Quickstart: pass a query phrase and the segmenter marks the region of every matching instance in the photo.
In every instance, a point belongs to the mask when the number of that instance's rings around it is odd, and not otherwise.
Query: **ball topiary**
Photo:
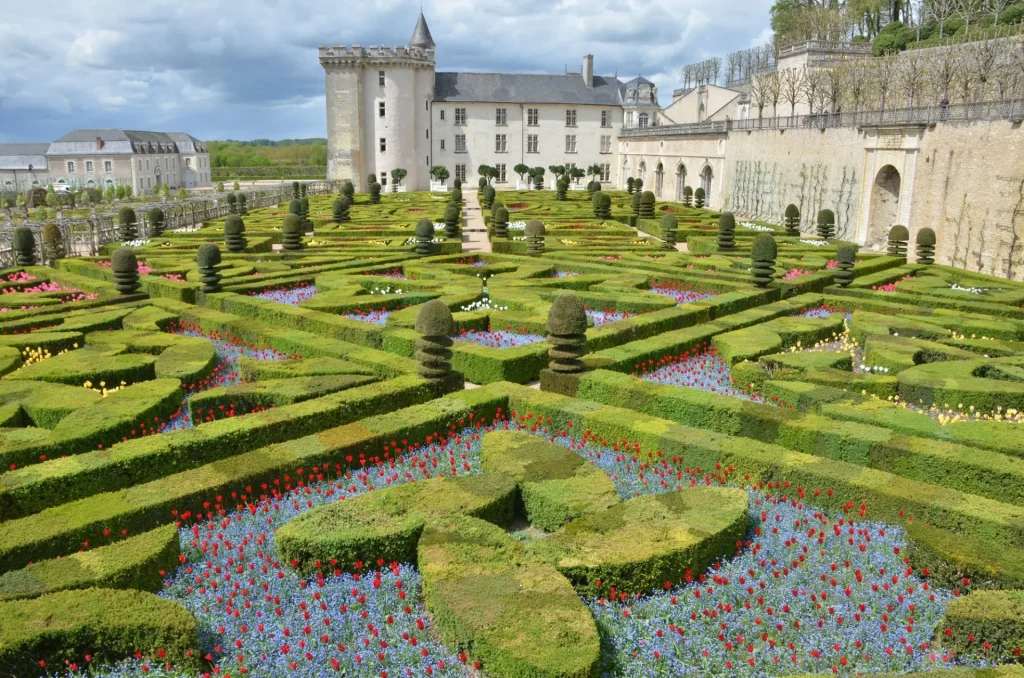
[[[505,206],[503,202],[499,200],[495,200],[492,204],[490,210],[491,215],[492,219],[497,209]]]
[[[693,189],[689,186],[685,186],[683,190],[683,200],[684,204],[688,207],[692,207],[693,197]]]
[[[230,214],[237,214],[237,197],[235,193],[228,193],[225,198],[227,203]]]
[[[495,237],[503,239],[508,239],[509,235],[508,227],[509,215],[507,208],[503,207],[499,207],[495,212],[492,222],[494,225],[494,229]]]
[[[294,213],[290,213],[285,216],[282,226],[282,245],[284,250],[294,251],[302,249],[304,245],[303,240],[304,233],[300,216]]]
[[[891,227],[888,235],[887,252],[889,256],[905,258],[907,255],[907,245],[909,238],[909,231],[905,226],[897,224]]]
[[[452,353],[450,349],[453,343],[451,337],[456,331],[456,325],[451,312],[445,304],[437,298],[422,304],[415,322],[415,329],[421,336],[416,339],[414,356],[418,363],[418,375],[425,379],[436,380],[447,378],[452,372],[451,361]]]
[[[52,222],[48,222],[43,226],[42,233],[42,252],[44,260],[54,262],[59,259],[63,258],[65,253],[63,236],[58,226]]]
[[[353,204],[355,192],[355,188],[353,182],[349,180],[345,180],[342,185],[341,191],[342,195],[346,197],[349,201],[349,205]]]
[[[488,184],[487,184],[482,188],[481,205],[484,209],[490,209],[495,199],[496,193],[494,187]]]
[[[248,214],[247,207],[247,197],[245,193],[239,192],[237,195],[237,200],[238,214],[244,216]]]
[[[434,229],[433,222],[428,219],[421,219],[416,225],[415,230],[416,240],[415,251],[417,255],[426,256],[431,254],[432,246],[431,242],[434,236]]]
[[[301,224],[302,216],[302,205],[301,200],[296,198],[290,201],[289,204],[288,212],[295,215],[299,217]]]
[[[643,179],[637,178],[634,182],[634,192],[641,192],[644,184]]]
[[[550,359],[549,368],[558,373],[578,373],[584,371],[585,367],[581,359],[586,353],[585,346],[587,323],[586,309],[581,300],[572,293],[563,293],[556,297],[549,312],[546,324],[547,340],[552,347],[547,351]]]
[[[13,248],[15,252],[15,262],[17,266],[31,266],[36,265],[37,261],[35,251],[35,238],[30,228],[26,226],[20,226],[14,229],[13,237]]]
[[[381,185],[375,181],[374,183],[370,184],[369,186],[370,204],[379,204],[381,199]]]
[[[787,236],[799,236],[800,232],[800,212],[798,207],[794,204],[790,204],[785,208],[784,219],[784,224]]]
[[[557,181],[556,190],[556,199],[560,201],[567,201],[567,194],[569,185],[564,179]]]
[[[350,220],[349,205],[349,201],[346,196],[342,196],[332,201],[332,218],[335,223],[342,223]]]
[[[599,219],[611,219],[611,197],[609,194],[602,191],[599,199],[598,212]]]
[[[527,239],[527,254],[536,256],[544,253],[545,247],[545,243],[544,236],[546,232],[544,224],[539,220],[534,219],[529,221],[525,225],[525,235]]]
[[[158,236],[163,232],[165,220],[165,215],[162,209],[158,207],[153,207],[146,213],[146,217],[148,233],[149,237]]]
[[[753,241],[751,253],[753,282],[757,287],[766,287],[773,281],[774,267],[777,254],[777,246],[774,238],[771,234],[762,232],[756,235]]]
[[[118,214],[118,222],[119,226],[118,231],[119,238],[123,241],[129,241],[137,239],[137,218],[134,210],[129,207],[120,207]]]
[[[735,246],[735,218],[732,212],[723,212],[719,218],[718,237],[718,250],[732,250]]]
[[[452,192],[451,201],[461,206],[463,203],[463,191],[459,188],[455,188]]]
[[[642,193],[636,192],[632,194],[630,201],[632,210],[634,215],[639,216],[640,214],[640,210],[642,197]]]
[[[935,247],[937,240],[934,230],[926,227],[919,230],[916,235],[916,245],[917,263],[927,265],[934,264]]]
[[[461,190],[463,183],[460,179],[455,179],[453,183],[453,189],[462,191]]]
[[[639,210],[639,214],[640,218],[650,219],[654,218],[655,194],[651,191],[644,191],[641,195]]]
[[[111,269],[113,274],[115,290],[120,294],[132,294],[140,288],[137,259],[133,250],[123,247],[116,250],[111,257]]]
[[[480,177],[478,180],[478,190],[483,191],[484,187],[488,185],[488,180],[484,177]]]
[[[664,244],[664,249],[674,250],[676,242],[676,233],[678,226],[678,219],[674,214],[666,213],[661,217],[660,226],[662,233],[662,237]]]
[[[247,244],[246,238],[244,236],[245,228],[244,223],[240,216],[236,215],[230,215],[225,219],[224,226],[225,245],[228,252],[236,253],[244,251]]]
[[[852,282],[854,277],[852,271],[855,265],[856,251],[856,246],[851,243],[841,243],[837,249],[837,261],[836,272],[834,276],[836,283],[842,287],[848,287]]]
[[[694,193],[694,206],[697,208],[703,208],[705,204],[705,199],[706,195],[705,191],[702,187],[698,187]]]
[[[628,177],[626,181],[626,189],[628,193],[633,194],[635,185],[635,179],[632,177]]]
[[[197,251],[197,263],[199,268],[200,280],[202,284],[201,290],[205,293],[215,293],[221,291],[220,281],[222,277],[219,273],[218,268],[221,262],[221,253],[218,247],[210,242],[200,245]]]
[[[593,180],[593,189],[591,193],[596,193],[594,192],[602,191],[603,189],[601,182],[597,180]]]
[[[445,230],[445,236],[451,239],[455,239],[459,237],[460,210],[457,204],[450,201],[446,207],[444,216]]]
[[[817,233],[819,237],[827,240],[835,237],[835,216],[833,211],[828,209],[819,210],[817,222]]]

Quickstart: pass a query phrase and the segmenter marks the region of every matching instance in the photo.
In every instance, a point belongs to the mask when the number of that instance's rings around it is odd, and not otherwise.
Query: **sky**
[[[318,45],[407,45],[420,8],[420,0],[105,0],[100,9],[92,3],[64,2],[59,12],[3,11],[0,20],[0,142],[48,142],[75,128],[121,128],[188,132],[204,140],[326,137],[324,75],[316,57]],[[422,7],[437,46],[437,70],[539,73],[579,72],[583,54],[595,54],[595,73],[629,79],[640,74],[656,83],[663,106],[671,102],[671,91],[679,86],[678,70],[686,64],[762,43],[770,35],[768,11],[773,0],[514,0],[508,3],[471,0],[423,0]]]

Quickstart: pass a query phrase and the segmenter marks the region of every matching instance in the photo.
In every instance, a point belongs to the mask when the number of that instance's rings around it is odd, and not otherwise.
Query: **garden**
[[[57,258],[38,234],[22,226],[13,233],[17,266],[0,272],[0,672],[33,678],[170,676],[545,677],[920,675],[955,678],[1024,677],[1024,285],[934,264],[935,232],[894,226],[883,254],[834,239],[834,219],[823,209],[814,232],[800,232],[793,206],[774,223],[745,221],[686,195],[686,203],[661,202],[639,185],[611,192],[592,182],[585,191],[477,191],[491,252],[462,251],[469,186],[447,193],[356,193],[343,182],[331,194],[307,195],[299,182],[280,205],[252,211],[236,196],[229,215],[185,232],[137,231],[139,218],[130,207],[119,213],[119,241],[91,256]]]

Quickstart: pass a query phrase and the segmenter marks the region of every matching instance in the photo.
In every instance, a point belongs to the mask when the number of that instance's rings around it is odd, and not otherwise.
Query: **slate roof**
[[[411,39],[410,38],[409,47],[416,47],[426,49],[434,49],[436,46],[433,39],[422,12],[421,11]]]
[[[45,170],[47,166],[45,154],[49,146],[49,143],[0,143],[0,170],[27,170],[29,165],[32,165],[34,170]]]
[[[52,155],[101,154],[164,153],[207,152],[204,143],[188,134],[116,129],[78,129],[66,134],[50,144],[48,153]],[[102,149],[97,151],[95,142],[97,137],[103,141]]]
[[[434,102],[468,102],[526,104],[568,104],[621,106],[620,88],[621,84],[616,77],[594,76],[593,87],[588,88],[579,74],[554,75],[542,74],[510,74],[455,72],[437,72],[435,76]]]

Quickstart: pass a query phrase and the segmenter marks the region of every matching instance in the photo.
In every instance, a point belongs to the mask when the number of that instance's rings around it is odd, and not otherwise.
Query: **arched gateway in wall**
[[[879,248],[886,239],[889,229],[898,221],[901,186],[901,177],[899,172],[893,165],[885,165],[878,171],[872,186],[869,220],[869,229],[867,237],[867,246],[872,249]]]

